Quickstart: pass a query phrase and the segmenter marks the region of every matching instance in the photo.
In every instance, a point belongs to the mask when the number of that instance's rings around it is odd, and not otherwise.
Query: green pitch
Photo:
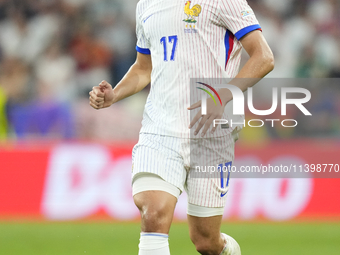
[[[0,227],[0,254],[13,255],[88,255],[137,255],[137,248],[139,236],[139,225],[134,223],[14,223],[1,222]],[[333,255],[338,255],[340,250],[340,222],[332,223],[225,223],[222,228],[223,232],[230,234],[239,242],[243,255],[249,254],[254,255],[318,255],[322,254]],[[172,226],[170,237],[171,255],[185,255],[198,254],[189,239],[187,225],[183,223],[177,223]]]

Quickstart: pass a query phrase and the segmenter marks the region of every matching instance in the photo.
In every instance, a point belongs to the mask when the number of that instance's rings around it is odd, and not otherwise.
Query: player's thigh
[[[134,201],[140,211],[142,219],[142,232],[153,232],[168,233],[172,220],[175,207],[181,191],[175,186],[167,182],[157,175],[149,173],[139,173],[134,178],[132,186]]]
[[[186,171],[184,167],[184,163],[183,158],[180,153],[181,147],[181,138],[165,136],[155,134],[141,133],[138,144],[134,147],[132,159],[133,159],[132,179],[135,180],[136,176],[145,173],[154,174],[160,177],[168,183],[172,184],[182,191],[184,189],[184,185],[186,178]]]
[[[135,204],[142,213],[147,213],[143,211],[153,212],[158,211],[161,213],[168,214],[172,215],[177,202],[179,196],[181,192],[181,190],[172,184],[166,181],[159,176],[155,174],[149,173],[140,173],[134,176],[132,187],[132,191]]]
[[[235,142],[233,136],[229,135],[230,136],[216,138],[196,140],[192,141],[190,145],[190,169],[185,187],[188,194],[188,201],[191,205],[213,208],[224,208],[226,201],[226,197],[229,189],[230,167],[234,158],[234,146]],[[202,215],[192,214],[188,209],[188,214],[199,217]],[[207,215],[211,217],[215,215]]]
[[[143,214],[151,214],[151,216],[156,216],[160,217],[167,216],[172,216],[177,202],[177,198],[171,194],[167,192],[158,190],[147,190],[149,191],[144,191],[134,195],[134,202],[137,207],[141,212]]]

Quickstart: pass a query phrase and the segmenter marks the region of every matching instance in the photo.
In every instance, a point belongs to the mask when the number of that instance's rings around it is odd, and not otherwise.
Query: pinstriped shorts
[[[234,146],[237,138],[237,134],[231,134],[223,137],[213,138],[181,138],[141,132],[138,143],[134,146],[132,154],[132,178],[136,177],[139,173],[150,173],[158,175],[167,182],[178,188],[182,191],[185,190],[188,195],[188,202],[194,205],[208,207],[224,207],[229,186],[229,181],[230,171],[227,175],[216,172],[207,171],[207,166],[215,166],[215,167],[227,165],[232,163],[234,159]]]

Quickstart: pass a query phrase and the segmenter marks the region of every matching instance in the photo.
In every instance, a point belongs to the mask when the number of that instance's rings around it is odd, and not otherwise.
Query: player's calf
[[[241,252],[240,247],[236,241],[231,237],[223,233],[221,233],[219,238],[217,238],[218,241],[207,238],[195,239],[197,240],[193,241],[195,245],[198,252],[203,255],[241,255]],[[222,251],[221,250],[221,246],[222,248],[223,246]]]
[[[221,251],[221,247],[223,247],[221,244],[221,240],[218,239],[216,240],[206,238],[202,238],[197,241],[193,242],[198,252],[203,255],[220,255]]]
[[[200,212],[191,210],[190,211],[191,214],[196,214],[197,216],[188,215],[189,231],[190,237],[198,252],[203,255],[219,255],[223,249],[225,245],[225,241],[223,237],[220,233],[220,229],[222,217],[221,215],[211,216],[207,213],[205,218],[202,213],[206,208],[200,208]],[[197,205],[194,209],[198,210],[199,208]],[[202,217],[197,217],[200,213]],[[206,210],[207,212],[212,211],[210,210]]]

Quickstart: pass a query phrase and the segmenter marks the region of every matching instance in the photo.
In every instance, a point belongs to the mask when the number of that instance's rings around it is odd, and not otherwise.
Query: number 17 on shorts
[[[229,181],[231,169],[232,163],[231,161],[224,164],[220,164],[218,167],[219,171],[220,171],[221,187],[221,197],[223,197],[228,193],[229,185]]]

